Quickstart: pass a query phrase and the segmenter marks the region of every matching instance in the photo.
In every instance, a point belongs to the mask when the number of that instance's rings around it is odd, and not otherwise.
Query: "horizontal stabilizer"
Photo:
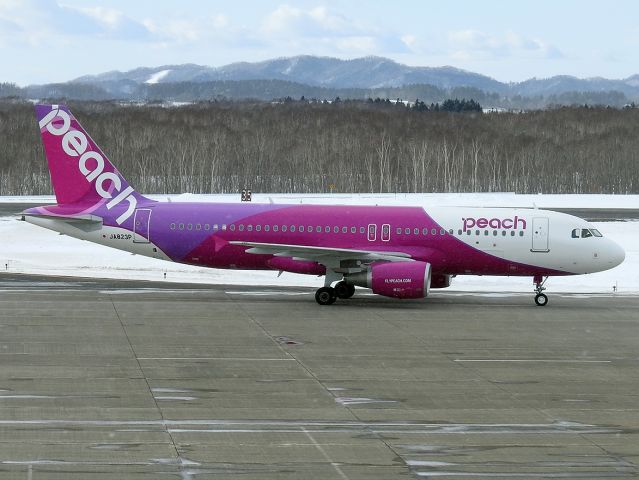
[[[69,216],[61,215],[46,214],[34,213],[22,213],[22,220],[24,221],[26,217],[40,218],[53,220],[62,221],[69,223],[79,223],[102,224],[103,220],[101,217],[96,216],[88,214],[74,215]]]

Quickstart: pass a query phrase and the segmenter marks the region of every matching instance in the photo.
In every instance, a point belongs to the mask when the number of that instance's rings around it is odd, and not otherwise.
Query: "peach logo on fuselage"
[[[503,219],[497,218],[491,218],[489,219],[484,217],[476,218],[472,217],[462,218],[464,232],[475,227],[481,229],[489,228],[494,229],[526,229],[527,227],[525,219],[516,216],[513,218],[507,218]]]
[[[95,190],[103,199],[110,199],[106,206],[109,210],[124,201],[129,203],[127,210],[116,219],[116,223],[120,225],[132,215],[137,205],[136,198],[131,194],[135,191],[128,185],[122,192],[122,178],[115,172],[104,172],[105,160],[99,152],[89,150],[89,143],[85,134],[78,130],[71,130],[71,120],[69,114],[54,104],[51,110],[39,123],[40,130],[45,127],[50,134],[62,137],[61,142],[62,149],[70,157],[79,157],[78,164],[79,169],[89,183],[95,182]],[[113,190],[118,194],[114,197],[105,186],[107,181],[111,183]],[[54,123],[56,118],[62,121]]]

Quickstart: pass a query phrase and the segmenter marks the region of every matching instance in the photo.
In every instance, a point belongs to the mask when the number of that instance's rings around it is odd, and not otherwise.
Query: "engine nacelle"
[[[431,267],[430,263],[418,261],[408,262],[377,262],[372,264],[367,271],[349,275],[345,277],[346,282],[355,285],[372,289],[373,293],[389,297],[402,298],[425,298],[428,294],[431,282]]]
[[[439,288],[446,288],[451,285],[452,275],[438,274],[434,274],[431,278],[430,288],[438,289]]]

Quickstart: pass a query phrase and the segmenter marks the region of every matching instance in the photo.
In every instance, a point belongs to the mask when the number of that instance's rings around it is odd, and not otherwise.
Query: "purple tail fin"
[[[131,187],[82,127],[66,106],[60,105],[35,105],[36,113],[47,159],[54,191],[59,205],[73,205],[78,207],[78,211],[106,210],[105,214],[113,217],[119,226],[132,216],[139,201],[146,200]]]

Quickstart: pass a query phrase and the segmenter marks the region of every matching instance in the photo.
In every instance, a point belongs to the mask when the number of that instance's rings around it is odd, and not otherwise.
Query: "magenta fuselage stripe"
[[[273,256],[245,253],[246,247],[230,245],[229,241],[243,241],[364,250],[401,252],[409,254],[415,259],[431,263],[434,273],[504,275],[565,275],[570,273],[511,261],[482,251],[467,244],[447,232],[440,236],[441,226],[419,207],[342,206],[251,204],[156,203],[147,206],[153,209],[149,239],[174,261],[219,268],[271,269],[269,262]],[[391,224],[390,241],[384,241],[381,234],[383,224]],[[368,241],[368,224],[377,225],[375,241]],[[422,228],[429,229],[429,235],[422,235]],[[411,228],[411,235],[403,233],[405,228]],[[402,227],[402,234],[396,234],[396,227]],[[265,224],[270,226],[270,232],[263,231]],[[256,231],[255,225],[262,225],[261,231]],[[277,233],[272,229],[275,224],[279,227]],[[280,231],[282,226],[287,226],[287,232]],[[319,225],[322,229],[321,234],[315,231]],[[184,230],[179,230],[180,222],[184,224]],[[417,236],[412,232],[417,228],[420,232]],[[248,225],[253,225],[253,230],[248,232]],[[347,232],[342,234],[342,227],[347,227]],[[219,230],[213,231],[213,225],[217,225]],[[295,226],[295,232],[290,231],[290,226]],[[304,226],[304,232],[299,231],[299,226]],[[351,234],[351,227],[355,227],[356,232]],[[340,233],[333,232],[336,225]],[[221,225],[226,225],[226,230],[221,230]],[[328,225],[331,232],[324,232]],[[438,232],[432,236],[432,229]],[[310,234],[307,227],[312,227]]]

